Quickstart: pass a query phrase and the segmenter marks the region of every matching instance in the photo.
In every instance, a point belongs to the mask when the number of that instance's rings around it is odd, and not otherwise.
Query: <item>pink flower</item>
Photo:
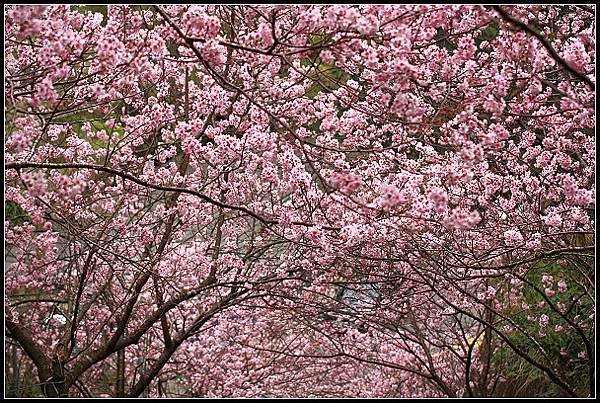
[[[563,293],[567,292],[567,285],[565,281],[564,280],[560,280],[557,284],[558,291],[559,293]]]
[[[526,244],[526,248],[535,251],[540,251],[542,246],[541,241],[541,234],[537,233],[533,235],[532,239],[527,242]]]
[[[559,227],[562,223],[562,218],[557,214],[553,213],[541,218],[544,220],[545,224],[551,227]]]
[[[505,244],[510,247],[511,246],[517,246],[523,243],[523,237],[519,231],[515,230],[508,230],[504,232],[504,236]]]
[[[546,295],[546,296],[550,298],[550,297],[554,296],[555,293],[553,289],[549,287],[548,287],[544,290]]]
[[[585,46],[580,40],[572,38],[569,42],[566,49],[563,54],[563,56],[568,63],[572,67],[579,72],[585,72],[587,67],[591,62],[590,56],[588,54],[585,48]]]
[[[351,194],[360,188],[363,182],[362,178],[358,175],[353,173],[340,173],[336,172],[332,174],[330,180],[332,185],[343,193],[347,194]]]
[[[429,199],[433,202],[435,211],[442,213],[446,210],[447,206],[447,199],[448,199],[446,191],[442,188],[437,186],[430,189],[429,194]]]
[[[472,211],[459,207],[453,209],[451,213],[445,221],[449,225],[457,229],[468,230],[472,228],[478,224],[481,220],[480,216],[476,210]]]
[[[379,187],[379,192],[381,200],[381,204],[384,209],[390,209],[396,207],[401,201],[401,197],[399,189],[395,186],[387,184],[384,184]]]

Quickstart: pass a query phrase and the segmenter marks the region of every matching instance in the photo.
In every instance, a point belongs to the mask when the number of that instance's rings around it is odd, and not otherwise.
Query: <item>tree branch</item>
[[[6,329],[9,331],[10,337],[15,339],[31,359],[37,368],[39,375],[39,379],[43,382],[47,380],[51,377],[51,370],[50,359],[39,345],[34,341],[33,336],[29,330],[21,325],[13,321],[9,312],[5,318]]]
[[[12,162],[4,165],[6,169],[38,168],[55,169],[68,169],[72,168],[79,169],[90,169],[109,173],[131,181],[145,187],[170,192],[174,192],[190,194],[198,197],[204,201],[222,208],[241,211],[266,224],[275,224],[277,221],[267,219],[244,207],[231,205],[221,202],[194,190],[180,187],[165,186],[153,184],[142,180],[134,176],[116,169],[101,165],[97,165],[84,163],[46,163],[24,162]]]
[[[550,54],[555,61],[572,75],[584,82],[595,92],[595,84],[584,74],[576,70],[565,60],[560,56],[546,37],[536,29],[530,25],[518,19],[511,15],[504,9],[500,6],[492,6],[493,8],[504,20],[536,37],[542,44]]]
[[[134,176],[116,169],[101,165],[82,163],[54,163],[20,162],[11,162],[5,164],[5,169],[13,169],[18,170],[24,168],[67,169],[90,169],[109,173],[131,181],[145,187],[170,192],[184,193],[196,196],[206,202],[225,209],[236,210],[247,214],[261,222],[267,225],[275,225],[279,224],[279,220],[268,219],[244,207],[232,205],[216,200],[197,191],[191,189],[179,187],[157,185],[142,180]],[[318,224],[307,222],[294,221],[289,224],[310,227],[318,226]],[[326,230],[338,230],[341,228],[323,225],[319,228]]]

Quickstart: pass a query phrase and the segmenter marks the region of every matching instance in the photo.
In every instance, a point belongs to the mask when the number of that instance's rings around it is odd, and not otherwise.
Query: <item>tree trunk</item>
[[[125,397],[125,349],[120,349],[117,353],[116,383],[115,397]]]

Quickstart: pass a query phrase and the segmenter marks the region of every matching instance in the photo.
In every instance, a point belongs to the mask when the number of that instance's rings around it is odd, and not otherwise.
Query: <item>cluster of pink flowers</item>
[[[447,207],[447,203],[448,199],[446,191],[440,187],[432,187],[429,192],[429,199],[433,202],[435,210],[440,213],[446,212]]]
[[[19,359],[37,368],[37,385],[47,383],[44,394],[74,394],[114,392],[104,382],[123,363],[127,393],[159,395],[172,386],[205,396],[291,396],[432,397],[490,393],[505,371],[504,360],[484,360],[482,338],[490,355],[516,348],[505,340],[529,337],[531,350],[516,354],[555,372],[541,357],[562,360],[568,349],[546,348],[548,343],[573,335],[572,352],[584,349],[595,313],[587,270],[593,266],[595,179],[595,88],[594,43],[595,26],[587,6],[339,5],[192,5],[146,6],[112,5],[97,13],[84,6],[7,6],[5,18],[6,305]],[[502,12],[541,28],[561,59],[557,59],[536,36],[502,16]],[[561,390],[577,395],[581,388],[572,375],[556,374]],[[27,342],[41,351],[27,355]]]
[[[341,173],[335,172],[331,177],[330,181],[333,186],[338,189],[342,192],[346,194],[351,194],[358,190],[362,184],[362,179],[359,175],[352,173]]]
[[[217,35],[221,27],[221,21],[215,16],[210,16],[206,14],[203,6],[191,6],[186,12],[181,19],[181,22],[185,30],[186,34],[192,37],[197,38],[214,39]]]
[[[512,229],[504,232],[504,240],[506,245],[511,247],[516,246],[520,246],[523,242],[523,237],[521,233],[517,230]]]

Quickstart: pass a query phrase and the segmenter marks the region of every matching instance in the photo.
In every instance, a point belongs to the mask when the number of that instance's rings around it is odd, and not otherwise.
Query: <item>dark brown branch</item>
[[[574,76],[587,84],[591,89],[595,91],[595,84],[584,74],[576,70],[565,60],[559,55],[545,36],[535,28],[511,15],[500,6],[493,6],[493,8],[504,20],[529,33],[535,36],[542,44],[550,54],[555,61],[566,70]]]
[[[33,336],[29,330],[21,325],[13,321],[9,313],[5,318],[6,329],[8,330],[10,337],[15,339],[31,359],[35,365],[37,367],[40,381],[44,382],[51,377],[51,370],[50,359],[39,345],[34,341]]]
[[[128,397],[137,397],[148,387],[151,382],[159,373],[180,345],[192,335],[194,331],[198,329],[222,310],[228,308],[234,299],[247,292],[243,290],[237,292],[233,292],[214,305],[207,311],[194,321],[189,329],[180,333],[169,345],[165,345],[164,349],[157,361],[153,364],[148,373],[141,376],[139,381],[132,387]]]
[[[595,15],[595,11],[591,6],[587,5],[576,5],[576,7],[585,11],[592,14],[593,15]]]
[[[197,191],[185,188],[159,185],[148,183],[134,176],[116,169],[101,165],[88,164],[84,163],[46,163],[24,162],[14,162],[5,164],[6,169],[38,168],[55,169],[90,169],[109,173],[131,181],[145,187],[170,192],[185,193],[193,195],[198,197],[206,202],[222,208],[241,211],[266,224],[273,224],[277,221],[266,219],[254,212],[244,207],[230,205],[211,198]]]
[[[5,169],[13,169],[17,170],[25,168],[65,169],[90,169],[109,173],[131,181],[145,187],[168,192],[184,193],[193,195],[198,197],[206,202],[225,209],[236,210],[245,213],[267,225],[278,224],[278,220],[264,218],[258,214],[244,207],[227,204],[214,199],[199,192],[191,189],[179,187],[165,186],[148,183],[134,176],[116,169],[101,165],[82,163],[47,163],[25,162],[11,162],[5,164]],[[319,224],[295,221],[290,224],[309,227],[317,226]],[[326,230],[339,230],[339,227],[326,226],[324,225],[319,228]]]

